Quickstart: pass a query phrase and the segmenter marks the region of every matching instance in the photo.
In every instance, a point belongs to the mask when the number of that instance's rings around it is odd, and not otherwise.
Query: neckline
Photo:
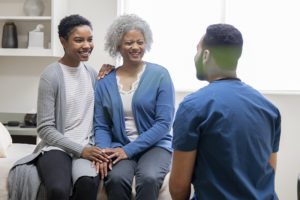
[[[214,80],[213,82],[216,81],[229,80],[234,80],[241,81],[239,78],[235,77],[224,77],[226,78],[222,78]]]
[[[66,65],[62,63],[58,62],[61,66],[67,69],[73,70],[74,71],[78,70],[82,65],[83,67],[83,63],[81,61],[78,66],[74,67],[67,65]]]
[[[142,75],[145,70],[146,66],[146,65],[145,63],[142,67],[144,68],[137,74],[137,80],[132,83],[131,86],[130,90],[126,91],[127,90],[123,90],[123,86],[120,82],[120,77],[116,75],[117,85],[120,93],[125,94],[129,94],[133,92],[137,89],[138,85],[138,84],[140,81]]]

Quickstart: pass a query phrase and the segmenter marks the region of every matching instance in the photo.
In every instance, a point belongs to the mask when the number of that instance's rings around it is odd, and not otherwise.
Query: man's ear
[[[209,59],[210,55],[210,51],[206,49],[205,49],[203,53],[203,57],[202,60],[203,58],[203,63],[207,63]]]

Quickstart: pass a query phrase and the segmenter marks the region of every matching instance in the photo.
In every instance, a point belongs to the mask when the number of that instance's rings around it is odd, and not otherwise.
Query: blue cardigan
[[[174,87],[170,76],[167,70],[163,67],[159,65],[147,62],[145,70],[140,80],[139,85],[134,94],[132,101],[132,105],[133,113],[136,124],[138,130],[139,136],[135,141],[131,142],[128,138],[125,129],[125,124],[123,106],[121,98],[118,89],[116,77],[116,69],[102,79],[97,82],[95,92],[95,106],[94,119],[95,141],[95,145],[103,149],[106,148],[122,147],[129,159],[153,146],[161,147],[170,151],[172,151],[171,144],[172,136],[170,133],[174,117],[175,103]]]

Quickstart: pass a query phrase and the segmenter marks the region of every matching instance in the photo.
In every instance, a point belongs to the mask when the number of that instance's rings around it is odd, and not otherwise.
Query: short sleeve
[[[172,146],[175,150],[186,151],[191,151],[196,149],[199,141],[199,138],[200,134],[197,127],[199,126],[199,116],[197,116],[197,112],[195,111],[191,105],[185,104],[184,102],[179,105],[178,111],[177,109],[175,120],[173,126],[173,139]]]
[[[273,148],[273,153],[278,152],[279,148],[280,139],[281,131],[281,118],[280,113],[278,110],[278,115],[276,120],[275,123],[275,132],[274,136],[273,145],[272,150]]]

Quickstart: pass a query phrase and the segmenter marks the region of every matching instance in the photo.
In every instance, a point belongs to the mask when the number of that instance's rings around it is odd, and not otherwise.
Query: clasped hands
[[[92,160],[92,167],[96,167],[96,172],[101,174],[101,179],[104,179],[107,175],[108,170],[112,170],[112,165],[116,164],[118,162],[123,159],[127,159],[128,157],[124,150],[121,147],[111,148],[102,149],[102,150],[98,147],[92,147],[96,150],[95,151],[91,153],[94,153],[90,160]]]

